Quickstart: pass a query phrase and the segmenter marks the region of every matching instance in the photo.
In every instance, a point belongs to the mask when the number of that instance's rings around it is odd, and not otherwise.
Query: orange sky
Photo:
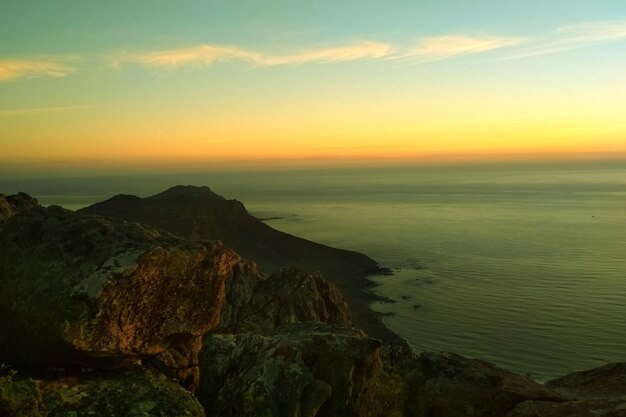
[[[246,10],[231,9],[233,21],[215,21],[210,34],[201,16],[210,17],[214,7],[199,3],[178,20],[169,22],[168,3],[162,3],[155,16],[138,21],[136,27],[118,27],[113,9],[74,19],[70,10],[30,11],[18,4],[3,7],[0,22],[13,39],[0,39],[0,44],[0,128],[0,164],[7,166],[86,165],[91,163],[106,166],[158,164],[225,164],[241,161],[262,163],[286,161],[421,160],[456,157],[489,159],[517,155],[626,155],[626,21],[610,9],[591,5],[586,13],[597,17],[587,22],[573,15],[569,4],[551,18],[538,13],[530,25],[512,18],[508,9],[484,8],[467,13],[465,20],[442,15],[448,8],[433,9],[420,26],[368,3],[364,8],[362,19],[379,19],[382,31],[369,31],[352,20],[354,11],[330,4],[308,12],[332,16],[345,25],[322,31],[315,21],[300,21],[299,10],[270,3],[267,7],[285,12],[265,27],[239,32],[232,29],[234,23],[258,23],[257,15]],[[405,5],[407,13],[421,16],[419,7]],[[518,4],[520,16],[536,12]],[[302,33],[285,29],[295,20]],[[126,13],[143,16],[139,5]],[[120,31],[116,37],[109,36],[113,27]],[[66,31],[81,33],[83,37],[69,36]],[[502,18],[506,25],[493,25]]]

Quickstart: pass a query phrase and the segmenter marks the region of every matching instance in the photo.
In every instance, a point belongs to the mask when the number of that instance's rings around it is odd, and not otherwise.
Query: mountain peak
[[[225,198],[213,192],[209,187],[205,186],[180,185],[176,185],[160,193],[147,198],[154,200],[178,197],[198,198],[216,200],[223,200]]]
[[[4,194],[0,194],[0,223],[4,222],[10,217],[19,212],[25,211],[32,208],[39,207],[39,203],[36,199],[25,193],[19,192],[18,194],[5,196]]]

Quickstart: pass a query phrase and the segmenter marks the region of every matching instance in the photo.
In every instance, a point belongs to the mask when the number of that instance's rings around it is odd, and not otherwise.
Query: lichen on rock
[[[266,414],[276,416],[355,416],[368,415],[366,410],[362,408],[369,393],[371,381],[382,368],[380,347],[381,343],[354,329],[343,329],[322,324],[302,323],[285,326],[268,335],[247,334],[233,335],[218,334],[205,336],[200,361],[202,375],[198,395],[209,416],[257,416]]]
[[[113,371],[103,371],[71,374],[65,373],[49,373],[42,375],[11,377],[0,377],[0,416],[5,417],[55,417],[59,416],[91,417],[95,416],[144,417],[205,417],[202,407],[192,395],[177,383],[153,370],[144,368],[133,368]]]
[[[218,325],[227,283],[241,257],[218,242],[193,243],[146,226],[94,216],[84,216],[59,208],[37,208],[12,217],[6,222],[0,235],[0,316],[6,319],[0,320],[0,355],[15,364],[31,366],[63,366],[114,367],[156,357],[170,349],[180,351],[182,345],[197,351],[175,356],[188,362],[174,364],[170,354],[169,365],[179,368],[197,367],[196,355],[199,344],[188,339],[199,340],[204,333]]]

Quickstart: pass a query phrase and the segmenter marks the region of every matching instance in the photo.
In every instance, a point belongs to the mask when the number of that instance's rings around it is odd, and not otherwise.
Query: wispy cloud
[[[394,49],[392,45],[387,43],[371,41],[366,41],[342,46],[329,48],[312,49],[291,54],[277,55],[263,55],[257,64],[261,66],[290,65],[295,65],[316,62],[337,62],[363,60],[381,59],[390,55]]]
[[[534,44],[508,57],[502,58],[505,60],[522,58],[556,53],[589,46],[601,43],[620,40],[626,40],[626,19],[620,19],[607,21],[583,23],[561,27],[548,36],[537,40]]]
[[[485,35],[471,35],[458,34],[441,36],[421,38],[414,47],[408,49],[403,53],[395,57],[397,58],[427,61],[443,60],[461,55],[481,53],[515,45],[522,43],[525,40],[521,38],[505,37],[500,37]]]
[[[210,65],[217,62],[240,61],[255,67],[264,67],[313,63],[324,63],[387,59],[398,60],[405,63],[412,62],[436,61],[454,58],[464,55],[483,53],[508,48],[515,52],[498,60],[505,60],[554,53],[604,42],[626,39],[626,19],[583,23],[562,27],[543,37],[534,38],[524,37],[498,36],[486,34],[453,34],[420,38],[411,46],[369,40],[331,47],[306,49],[289,53],[267,53],[235,46],[228,46],[209,44],[185,48],[133,54],[127,54],[119,59],[118,63],[130,62],[150,67],[173,68],[190,65]]]
[[[207,66],[217,62],[241,61],[256,67],[262,67],[284,65],[295,65],[316,62],[330,62],[351,61],[371,59],[378,59],[389,55],[393,48],[390,44],[379,42],[365,41],[336,47],[309,49],[288,54],[268,54],[238,47],[209,44],[201,45],[185,48],[134,54],[125,54],[115,57],[114,62],[118,65],[123,62],[129,62],[151,67],[174,68],[190,65],[196,65]]]
[[[186,65],[209,65],[215,62],[220,62],[238,60],[248,62],[257,62],[261,59],[261,55],[255,52],[231,46],[213,45],[200,45],[187,48],[166,50],[135,54],[123,54],[122,56],[116,57],[116,61],[121,62],[125,61],[132,62],[152,67],[165,67],[174,68]]]
[[[240,62],[251,68],[373,60],[396,60],[400,65],[456,58],[465,55],[479,54],[508,48],[509,54],[501,54],[497,60],[508,60],[550,54],[612,41],[626,40],[626,18],[613,20],[583,23],[561,27],[541,37],[528,38],[522,37],[498,36],[481,33],[462,33],[418,38],[415,42],[404,41],[393,44],[374,40],[367,40],[322,47],[306,48],[288,52],[263,51],[234,45],[204,44],[180,48],[138,52],[128,52],[99,55],[94,53],[81,56],[58,56],[23,59],[0,58],[0,82],[23,78],[46,77],[63,77],[78,70],[77,62],[86,62],[95,65],[102,64],[103,57],[117,67],[132,64],[150,68],[171,69],[192,66],[209,66],[222,62]]]
[[[0,81],[7,81],[23,77],[29,78],[42,76],[53,77],[63,77],[71,73],[75,70],[66,59],[0,59]]]
[[[206,66],[218,62],[240,61],[255,67],[266,67],[286,65],[298,65],[312,63],[328,63],[367,60],[400,59],[411,61],[442,60],[465,54],[474,54],[493,50],[521,43],[524,39],[483,35],[448,35],[420,39],[416,45],[411,47],[400,47],[389,43],[369,40],[331,47],[306,49],[290,53],[265,53],[233,46],[227,46],[210,44],[178,49],[119,55],[114,60],[117,66],[127,62],[150,67],[171,68],[193,65]]]

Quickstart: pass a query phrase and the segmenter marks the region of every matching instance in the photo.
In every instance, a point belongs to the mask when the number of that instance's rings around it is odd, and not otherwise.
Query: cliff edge
[[[366,290],[373,285],[366,276],[382,272],[377,263],[365,255],[356,252],[329,247],[278,231],[251,215],[242,203],[236,200],[226,200],[206,187],[176,186],[154,196],[143,198],[125,195],[119,195],[80,210],[79,213],[100,215],[150,225],[190,240],[219,240],[245,258],[254,261],[263,270],[270,273],[278,271],[282,268],[294,267],[305,271],[318,272],[336,285],[349,302],[355,323],[373,336],[388,341],[399,341],[398,337],[383,325],[379,315],[368,307],[378,297]]]

